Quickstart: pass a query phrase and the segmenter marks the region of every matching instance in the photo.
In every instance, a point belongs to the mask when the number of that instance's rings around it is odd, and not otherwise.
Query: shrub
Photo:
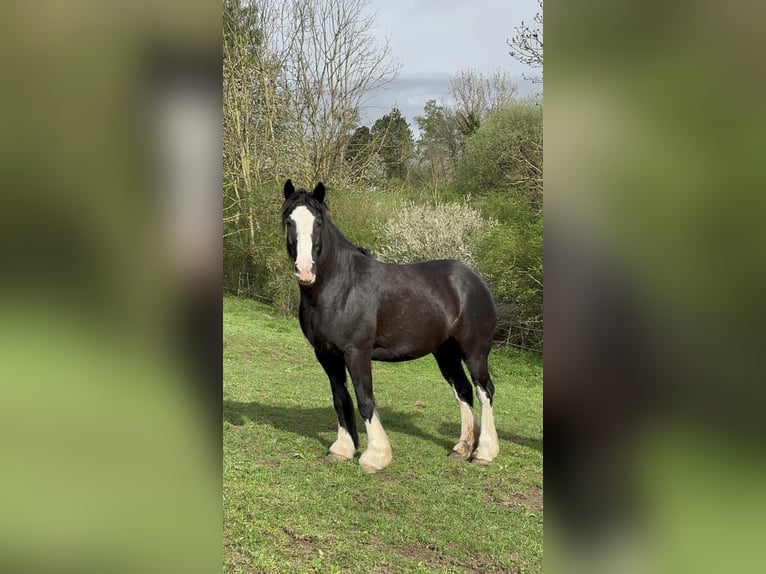
[[[495,339],[511,344],[541,349],[543,321],[542,310],[543,253],[542,246],[543,160],[543,110],[540,100],[531,99],[515,102],[488,115],[483,124],[467,140],[455,172],[454,187],[462,194],[473,194],[484,216],[497,220],[498,224],[477,245],[478,267],[492,289],[498,308],[498,332]]]
[[[458,190],[464,194],[483,194],[490,190],[513,188],[526,194],[534,206],[539,209],[542,205],[543,134],[543,113],[541,104],[534,100],[513,103],[490,114],[478,130],[467,140],[455,174],[455,183]]]
[[[403,203],[398,194],[382,191],[361,191],[342,188],[333,188],[328,191],[326,202],[329,208],[329,214],[333,222],[349,240],[355,244],[375,252],[379,250],[382,245],[381,228],[392,212],[398,211]]]
[[[433,205],[418,205],[408,203],[381,227],[384,246],[377,254],[384,261],[395,263],[406,263],[434,259],[456,259],[474,267],[476,263],[474,246],[488,230],[494,226],[494,221],[484,219],[479,211],[463,203],[445,203]]]
[[[498,306],[498,328],[497,339],[506,343],[538,349],[542,349],[543,308],[543,238],[542,231],[543,221],[542,212],[530,209],[523,194],[510,192],[491,194],[481,202],[483,211],[498,216],[499,223],[485,236],[477,247],[479,269],[488,281]]]

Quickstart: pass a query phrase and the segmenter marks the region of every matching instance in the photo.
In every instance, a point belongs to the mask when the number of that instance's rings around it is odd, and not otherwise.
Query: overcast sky
[[[531,24],[538,8],[536,0],[369,0],[369,10],[375,13],[375,33],[381,42],[388,37],[392,56],[400,65],[397,79],[371,96],[363,116],[363,123],[370,124],[393,108],[398,107],[417,137],[414,115],[422,115],[424,104],[430,99],[438,100],[447,96],[449,78],[457,71],[470,68],[487,73],[500,69],[509,72],[522,95],[540,91],[540,84],[532,84],[523,79],[521,74],[538,75],[535,71],[518,62],[510,56],[507,41],[514,33],[514,29],[522,20]]]

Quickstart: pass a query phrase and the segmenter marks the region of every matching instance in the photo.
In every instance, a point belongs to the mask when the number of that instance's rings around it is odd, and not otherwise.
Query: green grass
[[[542,368],[539,358],[511,351],[493,351],[490,362],[496,389],[494,414],[500,439],[500,454],[492,465],[483,467],[451,459],[447,455],[460,434],[460,415],[455,399],[431,357],[400,364],[372,363],[376,402],[395,455],[390,466],[377,474],[367,475],[356,462],[327,462],[324,455],[336,436],[337,425],[329,384],[295,318],[282,318],[267,307],[251,301],[227,298],[224,303],[224,436],[223,449],[224,571],[239,573],[268,572],[382,572],[542,572]],[[361,451],[367,438],[360,432]]]

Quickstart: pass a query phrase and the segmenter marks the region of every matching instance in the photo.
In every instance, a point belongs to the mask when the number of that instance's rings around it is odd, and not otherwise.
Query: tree
[[[444,103],[439,103],[435,100],[429,100],[424,107],[424,115],[414,117],[420,132],[418,143],[418,151],[430,162],[446,168],[445,163],[451,162],[456,158],[461,146],[462,132],[459,128],[456,120],[454,111]]]
[[[313,181],[320,177],[337,181],[345,179],[344,153],[364,99],[369,93],[394,79],[397,69],[390,59],[390,50],[387,43],[381,46],[377,44],[371,31],[375,18],[366,8],[368,0],[293,0],[288,3],[290,8],[287,29],[295,31],[286,50],[282,79],[295,122],[300,128],[304,138],[293,143],[303,152],[304,164],[301,174],[306,181]]]
[[[432,197],[436,197],[443,190],[452,174],[453,168],[461,148],[464,137],[458,126],[454,112],[443,103],[438,103],[434,100],[430,100],[425,104],[423,115],[413,118],[418,126],[420,134],[416,145],[418,161],[418,168],[416,172],[418,183],[426,189]]]
[[[224,264],[230,282],[238,281],[240,276],[254,274],[255,261],[263,258],[257,251],[264,245],[259,240],[263,226],[258,216],[256,192],[274,166],[276,154],[259,154],[258,149],[276,149],[274,126],[280,113],[275,83],[278,70],[264,46],[261,15],[252,4],[238,0],[226,0],[223,5],[223,174]]]
[[[368,188],[375,188],[384,184],[387,178],[387,169],[380,154],[380,144],[373,135],[368,126],[360,126],[353,133],[349,140],[345,154],[345,158],[350,179],[357,185],[361,185]]]
[[[372,138],[378,142],[380,154],[387,168],[387,175],[389,179],[396,177],[402,179],[406,177],[410,163],[414,155],[414,143],[412,133],[408,124],[398,109],[394,108],[391,112],[376,120],[370,132]]]
[[[524,78],[536,83],[542,83],[543,55],[543,0],[538,0],[539,11],[535,15],[531,26],[522,21],[520,25],[515,27],[516,34],[507,42],[511,48],[510,55],[516,60],[533,68],[538,68],[542,71],[540,76],[530,77],[524,75]]]
[[[367,0],[223,0],[224,43],[223,66],[223,144],[224,260],[227,288],[241,291],[238,285],[241,277],[246,277],[246,292],[278,297],[274,290],[282,287],[278,276],[284,257],[279,230],[273,216],[279,206],[278,185],[289,176],[307,184],[321,178],[341,184],[347,179],[348,167],[344,154],[364,98],[370,91],[393,79],[397,68],[390,62],[388,45],[378,46],[371,32],[375,17],[366,8]]]
[[[489,112],[500,108],[510,103],[518,92],[517,86],[513,83],[509,74],[499,70],[487,75],[481,73],[475,70],[470,69],[457,72],[450,80],[449,95],[453,103],[456,118],[459,122],[459,129],[465,137],[470,136],[480,125],[482,120]]]
[[[439,103],[432,99],[426,103],[423,115],[414,117],[421,133],[417,145],[419,160],[419,178],[421,183],[429,188],[433,194],[443,188],[453,175],[454,168],[461,154],[466,141],[483,123],[488,114],[513,102],[518,90],[508,73],[499,71],[486,75],[474,70],[464,70],[457,73],[451,78],[448,96]]]
[[[359,126],[353,133],[349,140],[346,151],[345,156],[346,161],[351,163],[362,162],[373,152],[373,148],[374,138],[368,126]]]

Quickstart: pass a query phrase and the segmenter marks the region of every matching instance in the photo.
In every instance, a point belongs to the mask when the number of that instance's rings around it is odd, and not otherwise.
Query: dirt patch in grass
[[[515,502],[531,510],[538,512],[543,510],[543,492],[541,487],[534,486],[524,490],[513,494],[512,496]]]
[[[231,572],[236,572],[240,574],[255,574],[257,571],[251,567],[251,559],[245,554],[239,551],[235,543],[229,537],[223,537],[223,543],[224,557],[227,562],[231,564],[232,568]]]
[[[542,512],[544,507],[543,502],[543,488],[539,485],[535,484],[524,487],[517,478],[509,480],[507,477],[495,476],[488,478],[484,488],[483,500],[487,503],[498,506],[525,509],[534,512]]]
[[[305,549],[309,553],[315,553],[314,549],[320,541],[318,537],[313,535],[299,534],[289,528],[283,527],[281,529],[289,538],[291,547]]]
[[[385,471],[379,471],[373,474],[374,479],[382,483],[398,483],[399,481],[398,477],[397,477],[385,472]]]
[[[538,486],[532,486],[522,490],[511,492],[504,492],[500,490],[493,490],[488,493],[486,499],[488,503],[506,507],[523,508],[535,512],[539,512],[543,511],[543,490]]]
[[[284,552],[285,557],[289,562],[295,572],[309,571],[309,565],[320,556],[321,549],[328,549],[331,545],[325,539],[309,534],[303,534],[296,532],[289,528],[281,526],[280,530],[289,538],[289,543]]]

